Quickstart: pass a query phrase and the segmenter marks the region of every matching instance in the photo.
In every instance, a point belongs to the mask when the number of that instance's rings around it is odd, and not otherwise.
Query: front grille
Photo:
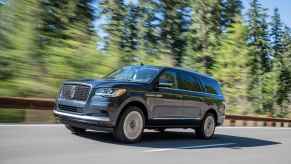
[[[78,113],[80,111],[78,110],[82,108],[72,106],[64,105],[59,104],[58,106],[60,110],[65,111],[74,112]]]
[[[74,100],[82,101],[86,101],[89,95],[91,87],[86,85],[78,84],[65,84],[62,89],[61,96],[63,99]]]

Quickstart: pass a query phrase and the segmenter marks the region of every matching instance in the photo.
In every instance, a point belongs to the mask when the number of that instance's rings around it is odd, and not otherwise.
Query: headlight
[[[121,96],[126,93],[126,89],[110,88],[100,88],[95,91],[95,96],[111,97],[117,97]]]

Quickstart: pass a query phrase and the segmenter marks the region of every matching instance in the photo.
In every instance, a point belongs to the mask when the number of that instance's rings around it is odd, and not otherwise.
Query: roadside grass
[[[17,109],[9,108],[11,109],[5,108],[0,108],[0,123],[56,123],[56,120],[51,110],[44,110],[26,109]]]
[[[20,123],[25,121],[25,110],[21,109],[10,109],[0,108],[0,123]]]

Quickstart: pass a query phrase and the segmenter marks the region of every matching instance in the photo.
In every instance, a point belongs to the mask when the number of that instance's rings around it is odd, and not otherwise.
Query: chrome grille
[[[61,98],[71,100],[86,101],[89,95],[91,87],[86,85],[78,84],[65,84],[62,89],[61,96]]]

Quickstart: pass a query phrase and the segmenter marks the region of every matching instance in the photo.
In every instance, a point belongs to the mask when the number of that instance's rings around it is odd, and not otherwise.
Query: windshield
[[[149,82],[159,73],[159,69],[158,68],[148,67],[130,66],[126,67],[124,67],[110,74],[103,79],[119,80],[124,81],[145,82]]]

